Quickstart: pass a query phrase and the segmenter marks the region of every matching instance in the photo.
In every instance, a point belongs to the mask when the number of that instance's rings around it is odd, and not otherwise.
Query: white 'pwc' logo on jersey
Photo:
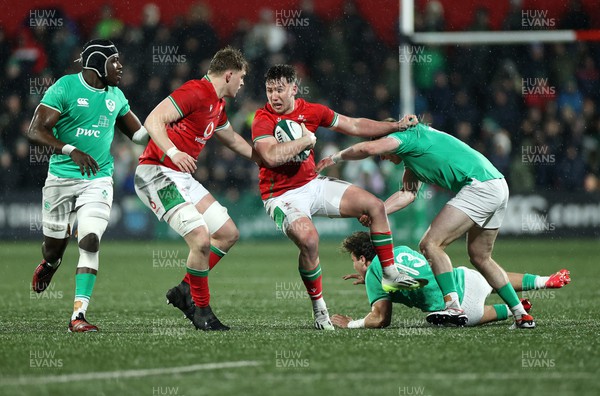
[[[107,109],[111,112],[113,112],[114,111],[116,107],[116,103],[113,100],[107,99],[106,102]]]

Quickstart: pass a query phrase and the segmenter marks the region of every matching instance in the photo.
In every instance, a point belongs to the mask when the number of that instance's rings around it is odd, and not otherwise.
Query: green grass
[[[38,243],[6,243],[1,244],[0,277],[1,312],[0,323],[0,394],[13,395],[256,395],[564,395],[600,395],[600,354],[597,341],[600,331],[597,241],[500,241],[496,244],[496,259],[509,271],[548,274],[566,266],[571,270],[573,282],[562,290],[538,294],[533,302],[538,327],[531,331],[509,331],[509,321],[477,328],[453,329],[427,327],[420,312],[396,305],[391,328],[384,330],[348,330],[322,333],[312,329],[310,302],[304,296],[297,270],[296,250],[289,242],[239,243],[211,274],[211,305],[221,320],[233,328],[229,333],[197,333],[175,308],[165,305],[165,291],[177,283],[185,271],[180,267],[161,267],[159,262],[153,263],[153,255],[178,255],[173,264],[180,264],[187,254],[183,243],[103,243],[100,272],[87,318],[102,329],[98,334],[68,334],[66,329],[72,306],[77,251],[73,243],[68,249],[64,262],[45,298],[30,294],[31,274],[40,257]],[[340,277],[353,271],[349,261],[332,242],[320,245],[325,295],[330,311],[362,318],[369,310],[363,286],[353,286]],[[166,373],[162,371],[141,377],[125,377],[129,370],[157,369],[240,361],[254,362],[252,366],[224,368],[199,367],[195,372]],[[122,372],[122,378],[90,379],[69,379],[68,374]],[[466,264],[465,247],[457,242],[449,251],[456,265]],[[544,367],[524,367],[523,354],[530,354],[531,364]],[[38,369],[35,364],[56,366]]]

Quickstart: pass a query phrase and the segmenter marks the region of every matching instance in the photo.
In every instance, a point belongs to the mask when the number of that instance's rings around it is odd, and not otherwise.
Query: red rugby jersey
[[[329,128],[337,124],[338,114],[324,105],[307,102],[302,99],[296,99],[294,111],[288,114],[277,114],[268,103],[264,108],[257,110],[252,126],[252,137],[254,142],[267,137],[274,137],[275,124],[284,119],[288,119],[300,123],[304,123],[307,129],[314,133],[319,126]],[[310,149],[310,154],[307,159],[301,162],[289,162],[274,168],[260,167],[259,176],[259,186],[262,200],[278,196],[289,190],[301,187],[316,177],[315,168],[314,151]]]
[[[205,144],[213,135],[215,131],[227,127],[229,123],[224,107],[226,103],[224,99],[218,97],[214,88],[207,76],[199,80],[191,80],[185,83],[168,96],[182,117],[166,127],[169,138],[179,150],[184,152],[197,159]],[[148,164],[163,165],[178,171],[181,171],[151,139],[145,150],[139,159],[139,164]]]

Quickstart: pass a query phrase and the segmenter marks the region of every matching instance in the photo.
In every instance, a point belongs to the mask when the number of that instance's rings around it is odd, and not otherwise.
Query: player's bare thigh
[[[352,185],[345,190],[340,202],[340,217],[359,217],[364,214],[368,214],[372,216],[376,212],[385,212],[385,206],[381,200],[369,192],[359,187]]]
[[[462,211],[450,205],[445,205],[440,212],[434,219],[421,240],[421,245],[430,243],[439,246],[445,247],[460,237],[472,228],[475,223]]]
[[[212,195],[212,194],[208,193],[195,205],[196,209],[202,214],[206,213],[205,212],[216,200]]]

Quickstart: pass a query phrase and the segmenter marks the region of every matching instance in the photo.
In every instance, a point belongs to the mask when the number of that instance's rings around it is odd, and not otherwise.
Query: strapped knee
[[[202,215],[208,227],[210,234],[212,234],[219,230],[230,218],[230,217],[226,208],[222,206],[219,202],[215,201],[207,208],[203,215]]]
[[[110,208],[108,205],[101,203],[88,203],[77,210],[78,228],[77,235],[79,247],[89,252],[98,252],[101,238],[107,227],[110,214]]]
[[[173,214],[169,214],[168,219],[165,219],[173,230],[175,230],[182,238],[195,229],[202,226],[207,226],[204,218],[192,204],[183,204],[175,208]]]

